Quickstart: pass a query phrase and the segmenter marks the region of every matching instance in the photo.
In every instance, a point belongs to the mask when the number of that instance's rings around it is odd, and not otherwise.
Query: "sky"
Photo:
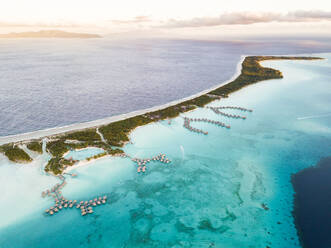
[[[55,0],[2,0],[0,11],[0,32],[6,32],[37,29],[57,29],[94,31],[100,33],[111,33],[141,31],[181,34],[237,34],[251,32],[259,33],[263,32],[270,33],[271,26],[274,33],[299,32],[328,34],[331,27],[331,0],[325,0],[279,0],[275,1],[265,0],[143,0]]]

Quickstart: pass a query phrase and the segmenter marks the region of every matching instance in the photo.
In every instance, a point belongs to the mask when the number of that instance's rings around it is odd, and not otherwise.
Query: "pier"
[[[147,168],[146,165],[151,162],[155,161],[160,162],[165,164],[169,164],[171,161],[166,156],[166,155],[161,153],[161,154],[158,155],[154,157],[145,159],[133,158],[131,158],[132,161],[138,165],[137,170],[138,173],[143,172],[141,173],[145,173]]]
[[[218,109],[224,109],[221,107],[218,108],[214,107],[207,107],[207,108],[212,110],[214,113],[222,115],[229,118],[242,119],[246,119],[246,117],[244,116],[237,115],[233,114],[229,114],[221,111]]]
[[[230,126],[225,124],[225,123],[218,121],[211,120],[206,118],[192,118],[184,117],[184,122],[183,126],[187,129],[193,132],[200,133],[206,135],[209,133],[206,131],[201,130],[203,129],[198,129],[191,126],[190,123],[193,122],[204,122],[213,124],[221,127],[230,128]]]
[[[235,106],[221,106],[219,107],[207,107],[207,108],[222,109],[231,109],[238,110],[246,112],[253,112],[253,110],[241,107]]]
[[[70,200],[65,198],[62,194],[61,190],[66,184],[65,177],[62,175],[59,176],[59,179],[63,181],[62,182],[58,184],[57,184],[50,189],[48,189],[42,192],[42,197],[52,197],[54,201],[54,205],[50,207],[51,208],[45,210],[45,214],[52,216],[54,214],[66,209],[70,209],[75,208],[80,210],[82,216],[93,213],[93,207],[100,206],[98,205],[106,204],[107,199],[107,195],[97,197],[93,199],[78,202],[77,200]]]
[[[204,122],[213,124],[221,127],[230,128],[230,125],[226,125],[225,123],[218,121],[212,120],[205,118],[193,118],[183,117],[184,119],[184,125],[183,123],[184,128],[196,133],[201,133],[207,136],[208,132],[201,129],[195,128],[191,126],[191,122]],[[207,105],[206,109],[210,109],[215,113],[229,118],[242,119],[247,119],[245,118],[247,117],[238,115],[225,113],[219,110],[225,109],[229,109],[238,110],[246,112],[250,112],[254,111],[246,108],[234,106],[228,106],[212,107],[208,107]]]
[[[81,211],[81,216],[86,216],[86,215],[94,213],[93,208],[107,203],[107,195],[96,197],[92,199],[84,201],[72,200],[66,199],[62,194],[62,189],[66,184],[66,179],[64,175],[66,175],[73,177],[77,177],[77,174],[71,173],[65,173],[62,175],[57,176],[62,182],[53,186],[53,187],[42,192],[41,194],[42,198],[49,197],[53,198],[54,205],[49,208],[45,210],[45,214],[52,216],[57,213],[61,211],[66,209],[70,209],[74,208]],[[160,153],[160,154],[151,158],[147,158],[142,159],[138,158],[131,158],[128,154],[123,153],[116,156],[126,158],[130,158],[134,163],[138,165],[137,172],[146,173],[146,165],[151,162],[155,161],[160,162],[166,164],[168,164],[172,161],[167,158],[165,154]]]

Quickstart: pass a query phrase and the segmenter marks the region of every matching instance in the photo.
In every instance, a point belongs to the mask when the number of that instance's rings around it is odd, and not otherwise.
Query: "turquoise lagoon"
[[[8,181],[8,191],[1,201],[0,211],[7,214],[0,226],[0,248],[32,247],[36,248],[57,247],[254,247],[290,248],[300,247],[291,212],[293,208],[293,190],[290,179],[292,174],[317,163],[320,158],[331,154],[331,64],[330,60],[316,61],[269,61],[262,64],[281,70],[285,79],[264,81],[232,94],[229,98],[212,102],[210,106],[240,106],[253,109],[252,113],[243,113],[232,110],[226,112],[247,115],[246,121],[224,118],[207,109],[199,109],[182,115],[190,117],[201,117],[222,121],[231,125],[231,129],[220,128],[210,124],[192,123],[193,126],[210,132],[206,136],[193,133],[183,128],[183,116],[171,120],[171,124],[165,121],[137,128],[131,135],[132,144],[125,145],[125,152],[133,157],[148,158],[163,152],[172,160],[172,164],[150,163],[145,174],[137,174],[135,164],[128,158],[104,157],[76,169],[78,178],[67,178],[68,183],[63,190],[64,196],[70,199],[84,200],[96,196],[107,194],[109,199],[107,204],[96,208],[93,215],[82,217],[76,209],[66,210],[51,217],[43,215],[43,210],[52,205],[51,199],[40,198],[41,191],[55,183],[56,179],[43,173],[42,168],[47,160],[47,154],[38,157],[34,165],[15,165],[2,158],[0,166],[1,181]],[[18,197],[10,202],[16,207],[11,208],[7,201],[23,194],[18,191],[27,186],[28,194],[24,199]],[[321,54],[320,56],[330,59],[331,54]],[[23,201],[29,202],[26,208]]]
[[[74,160],[84,160],[88,158],[90,158],[94,156],[102,153],[105,152],[103,149],[95,147],[90,147],[86,148],[77,150],[72,150],[70,151],[64,156],[66,159],[71,158]]]

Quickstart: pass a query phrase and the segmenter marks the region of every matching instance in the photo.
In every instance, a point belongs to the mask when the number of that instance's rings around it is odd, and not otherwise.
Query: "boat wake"
[[[303,120],[310,119],[321,118],[331,116],[331,113],[327,113],[325,114],[315,115],[311,116],[299,117],[297,117],[297,120]]]
[[[180,148],[182,155],[182,161],[184,159],[185,153],[184,148],[181,144],[180,146]]]

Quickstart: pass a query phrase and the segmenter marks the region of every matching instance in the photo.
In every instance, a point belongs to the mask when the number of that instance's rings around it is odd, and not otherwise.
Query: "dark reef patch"
[[[301,244],[305,248],[331,248],[331,156],[320,160],[316,166],[305,169],[293,175],[292,176],[292,184],[295,190],[293,215],[295,219],[295,224],[297,229]]]

